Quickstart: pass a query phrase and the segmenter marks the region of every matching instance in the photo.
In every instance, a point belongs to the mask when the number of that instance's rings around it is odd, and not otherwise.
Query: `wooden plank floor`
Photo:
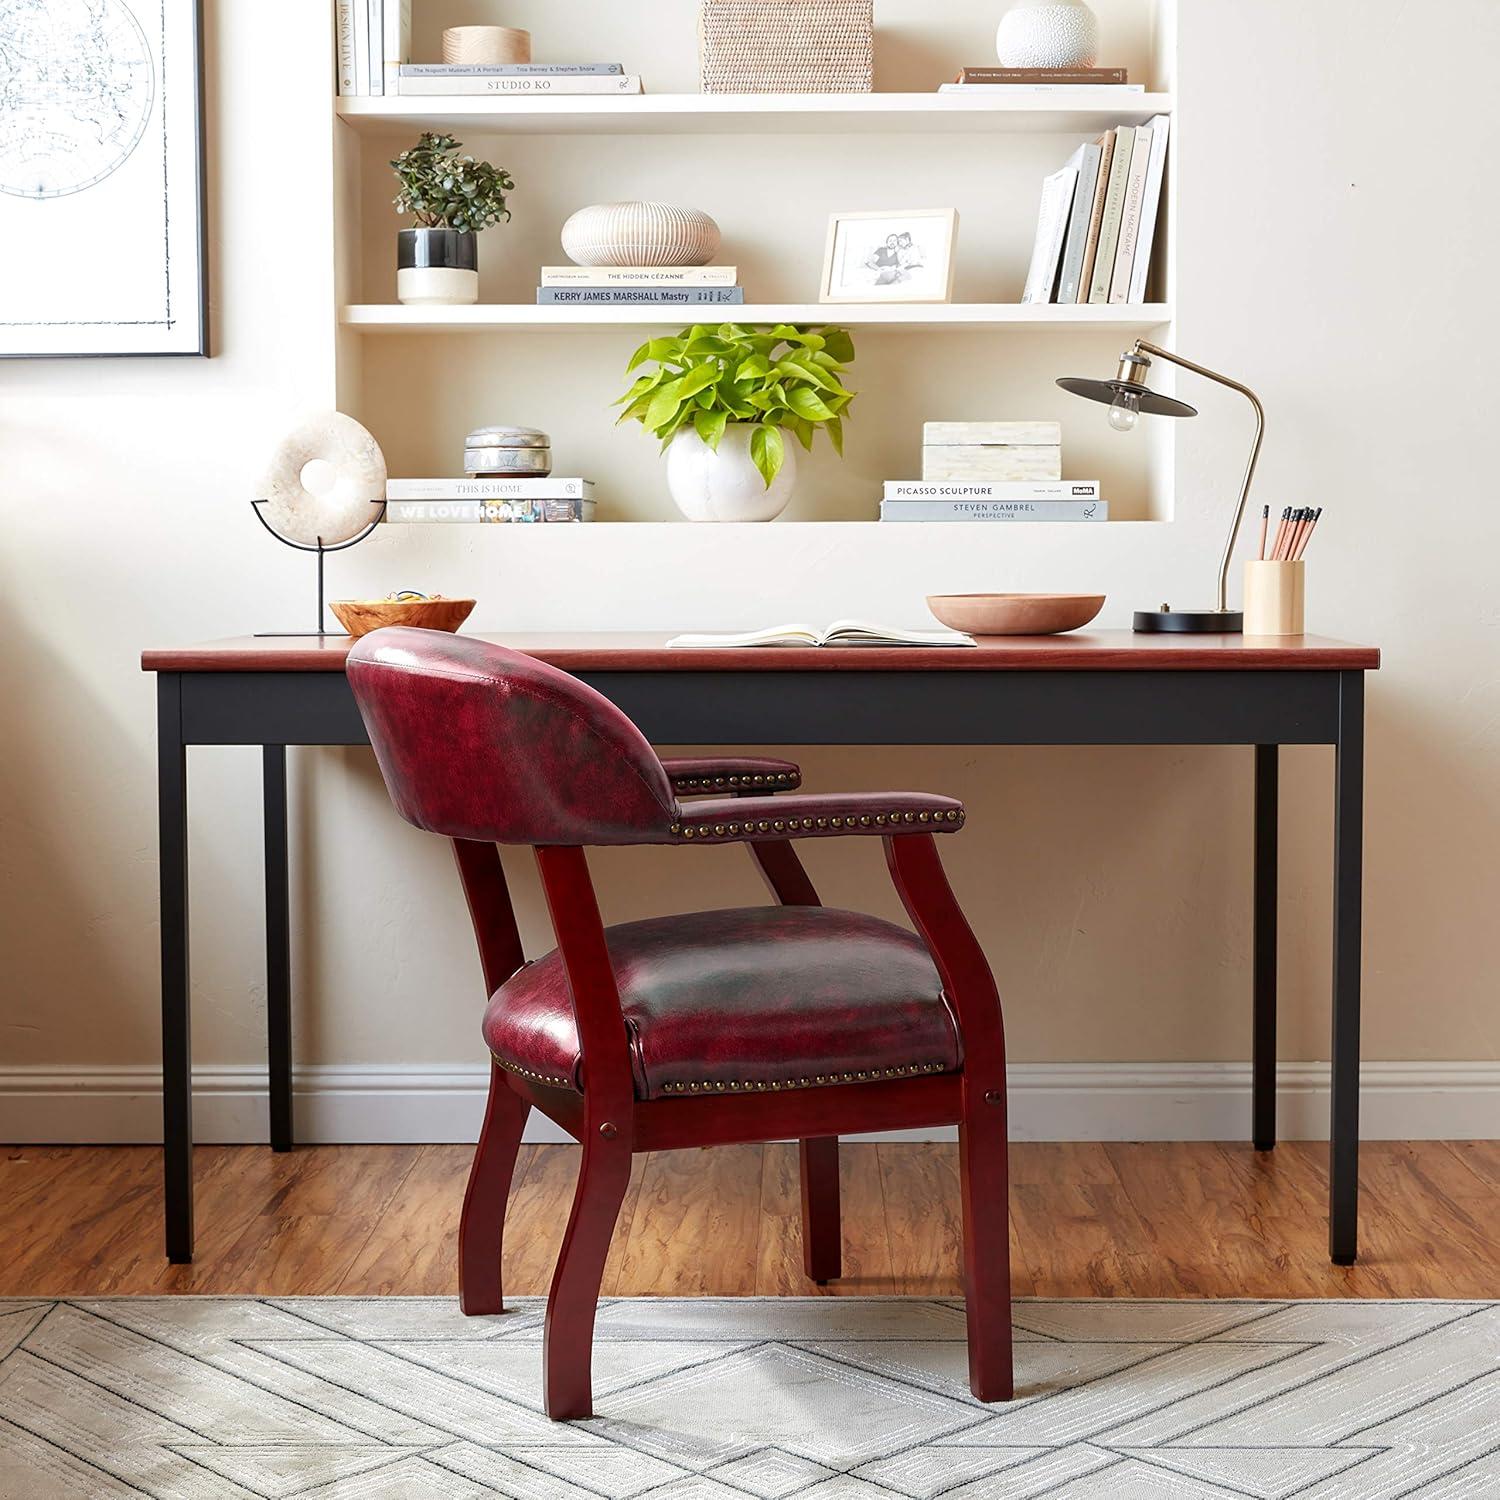
[[[1238,1144],[1025,1144],[1012,1148],[1014,1292],[1049,1297],[1500,1297],[1500,1142],[1367,1143],[1363,1152],[1362,1261],[1353,1268],[1333,1268],[1326,1257],[1326,1145],[1290,1143],[1263,1157]],[[458,1217],[471,1148],[458,1146],[323,1146],[279,1156],[262,1147],[200,1147],[196,1153],[198,1258],[192,1267],[168,1267],[161,1255],[159,1152],[153,1148],[13,1147],[0,1150],[0,1296],[172,1292],[264,1294],[452,1294]],[[770,1144],[638,1157],[603,1282],[606,1295],[811,1294],[820,1290],[802,1276],[795,1146]],[[829,1293],[956,1295],[960,1233],[956,1147],[905,1143],[845,1146],[841,1154],[846,1275]],[[523,1146],[518,1160],[507,1227],[504,1283],[511,1294],[544,1293],[571,1199],[577,1147]]]

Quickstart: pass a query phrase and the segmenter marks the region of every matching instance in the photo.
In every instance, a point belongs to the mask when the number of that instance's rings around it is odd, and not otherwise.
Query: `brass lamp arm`
[[[1244,474],[1232,523],[1219,568],[1217,591],[1217,609],[1222,612],[1227,610],[1227,587],[1228,571],[1242,522],[1263,439],[1264,429],[1264,412],[1261,403],[1253,391],[1241,383],[1145,340],[1136,339],[1133,350],[1159,358],[1242,394],[1250,403],[1255,414],[1256,426],[1254,439]]]

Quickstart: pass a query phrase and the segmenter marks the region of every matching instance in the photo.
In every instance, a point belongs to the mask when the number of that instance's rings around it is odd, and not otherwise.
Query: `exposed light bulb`
[[[1118,432],[1127,433],[1133,430],[1137,425],[1140,407],[1140,396],[1136,393],[1128,391],[1118,391],[1108,411],[1108,419],[1110,427]]]

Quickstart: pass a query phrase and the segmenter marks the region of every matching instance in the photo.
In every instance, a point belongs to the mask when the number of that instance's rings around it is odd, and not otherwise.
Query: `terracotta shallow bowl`
[[[476,599],[435,598],[422,600],[352,600],[332,601],[329,607],[351,637],[358,637],[384,626],[402,626],[456,632],[475,606]]]
[[[1097,616],[1105,601],[1105,595],[1063,594],[966,594],[928,596],[927,603],[935,617],[949,628],[980,636],[1013,635],[1048,635],[1078,629],[1088,624]]]

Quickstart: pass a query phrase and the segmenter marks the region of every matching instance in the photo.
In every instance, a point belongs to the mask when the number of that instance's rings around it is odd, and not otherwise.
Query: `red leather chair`
[[[395,807],[412,824],[452,839],[491,998],[481,1028],[493,1062],[487,1110],[466,1193],[460,1233],[460,1297],[466,1313],[500,1312],[503,1211],[524,1121],[535,1106],[583,1144],[575,1196],[547,1303],[544,1342],[544,1406],[554,1420],[591,1416],[591,1342],[600,1278],[635,1151],[792,1138],[800,1141],[807,1274],[820,1282],[839,1275],[838,1135],[955,1123],[959,1126],[970,1386],[982,1401],[1012,1396],[1004,1047],[999,997],[984,956],[947,883],[933,838],[964,826],[959,802],[925,793],[802,795],[795,765],[766,759],[662,760],[621,711],[581,681],[525,655],[461,636],[393,627],[368,634],[350,650],[347,673]],[[705,912],[603,926],[586,864],[586,845],[685,845],[746,843],[779,905]],[[846,836],[880,836],[897,891],[919,935],[870,916],[823,908],[789,840]],[[496,844],[533,845],[558,947],[535,961],[525,960]]]

